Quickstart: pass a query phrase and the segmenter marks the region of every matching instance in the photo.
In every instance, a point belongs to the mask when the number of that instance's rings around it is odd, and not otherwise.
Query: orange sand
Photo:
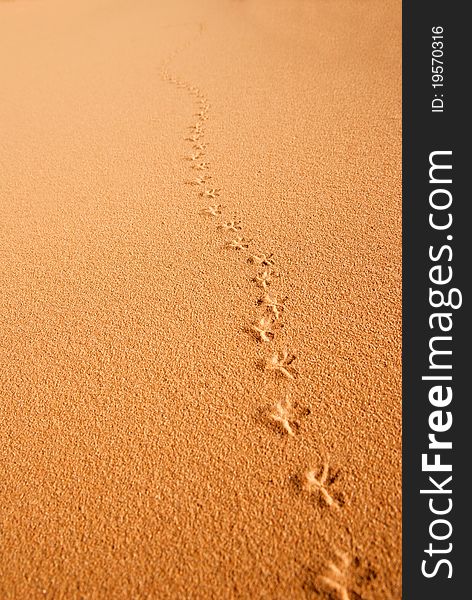
[[[401,362],[401,209],[400,1],[379,0],[80,0],[17,0],[0,3],[0,292],[0,462],[2,466],[0,592],[1,600],[70,599],[330,598],[337,600],[398,600],[401,596]],[[200,137],[212,187],[222,189],[216,200],[199,197],[202,186],[185,183],[201,174],[185,158],[194,150],[187,138],[201,111]],[[247,263],[250,254],[273,253],[270,292],[278,295],[280,315],[257,303],[264,290],[253,280],[265,267]],[[285,349],[297,356],[286,371],[266,369],[268,359]],[[261,342],[251,326],[269,313],[269,342]],[[248,251],[223,247],[238,235],[250,241]],[[199,210],[213,203],[225,205],[221,216],[202,215]],[[216,228],[235,216],[242,224],[237,233]]]

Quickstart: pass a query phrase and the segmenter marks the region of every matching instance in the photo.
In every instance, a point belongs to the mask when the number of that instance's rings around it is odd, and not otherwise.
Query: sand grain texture
[[[85,0],[77,4],[49,0],[14,0],[0,3],[0,290],[0,460],[2,464],[0,594],[2,600],[70,599],[211,598],[398,600],[401,596],[401,207],[400,2],[340,0],[201,0]],[[207,172],[211,181],[188,184]],[[239,238],[240,249],[225,244]]]

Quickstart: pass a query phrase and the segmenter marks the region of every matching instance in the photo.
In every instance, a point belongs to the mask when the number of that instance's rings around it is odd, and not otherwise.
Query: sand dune
[[[400,599],[401,595],[401,154],[400,6],[399,2],[340,0],[201,0],[85,0],[77,4],[49,0],[14,0],[0,3],[1,74],[0,135],[0,392],[0,459],[3,466],[0,580],[1,599],[258,598]]]

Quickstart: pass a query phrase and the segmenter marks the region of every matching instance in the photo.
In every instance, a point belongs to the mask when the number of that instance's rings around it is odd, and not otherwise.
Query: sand
[[[2,600],[68,599],[315,598],[342,600],[400,599],[401,593],[401,2],[376,0],[80,0],[16,0],[0,3],[0,292],[0,462],[2,466],[0,592]],[[212,180],[189,183],[206,173]]]

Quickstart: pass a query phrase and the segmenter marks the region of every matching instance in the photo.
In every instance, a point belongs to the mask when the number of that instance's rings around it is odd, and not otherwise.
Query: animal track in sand
[[[202,162],[195,165],[192,165],[192,169],[193,168],[197,170],[205,170],[209,169],[209,163],[207,162]]]
[[[210,175],[205,174],[201,176],[197,177],[192,180],[188,180],[186,183],[190,185],[204,185],[207,181],[211,179]]]
[[[273,258],[272,259],[273,255],[272,253],[268,255],[263,254],[259,256],[260,255],[253,255],[248,258],[248,262],[252,264],[255,264],[261,266],[273,266],[275,262]]]
[[[187,131],[185,139],[189,144],[188,160],[197,177],[184,183],[201,187],[195,190],[195,196],[211,199],[219,197],[221,189],[215,188],[205,189],[215,183],[208,183],[212,169],[203,154],[207,148],[206,137],[206,129],[210,106],[208,99],[199,88],[173,76],[164,69],[162,78],[186,90],[193,105],[195,113],[192,124]],[[258,320],[251,327],[252,334],[262,343],[273,343],[274,337],[284,315],[286,299],[272,292],[278,273],[274,272],[275,259],[272,253],[258,252],[249,256],[247,262],[258,267],[253,281],[262,289],[257,304],[260,308]],[[320,596],[332,600],[361,600],[361,596],[357,593],[359,578],[353,579],[358,570],[354,561],[345,553],[337,552],[335,559],[327,564],[321,575],[316,574],[317,591]],[[333,509],[338,509],[344,502],[341,495],[333,491],[338,474],[331,471],[328,460],[319,469],[311,468],[304,473],[302,479],[305,490],[318,501]],[[284,399],[280,400],[265,413],[265,419],[272,421],[272,427],[281,431],[280,435],[286,435],[291,438],[300,438],[298,416],[304,414],[291,402],[288,394]],[[296,356],[287,350],[273,353],[269,350],[269,357],[259,365],[268,372],[273,371],[277,378],[286,379],[285,386],[292,383],[298,374],[293,365]],[[226,242],[224,248],[239,250],[248,250],[250,240],[242,236],[241,221],[234,218],[217,227],[238,236]],[[200,214],[208,217],[222,217],[224,206],[215,203],[199,210]],[[375,576],[368,573],[363,579]],[[341,515],[336,511],[333,515]]]
[[[198,152],[198,153],[191,154],[188,158],[187,156],[187,160],[191,161],[195,161],[200,159],[202,157],[202,153]]]
[[[286,350],[284,350],[280,353],[273,354],[271,358],[267,361],[265,366],[266,370],[271,370],[289,379],[294,380],[296,372],[292,366],[291,366],[296,357],[295,355],[290,353]]]
[[[334,550],[335,560],[329,561],[326,565],[324,574],[318,576],[316,580],[317,587],[330,594],[330,598],[335,593],[338,600],[362,600],[362,591],[366,589],[377,577],[377,572],[368,562],[366,566],[362,565],[360,559],[355,555],[353,559],[345,552]]]
[[[230,248],[238,250],[243,250],[248,248],[251,240],[247,240],[242,237],[238,237],[233,240],[225,242],[225,246],[226,248]]]
[[[281,327],[280,320],[285,307],[286,298],[282,299],[276,294],[268,291],[278,273],[274,272],[275,261],[272,253],[258,253],[250,255],[247,262],[259,267],[258,272],[252,280],[262,288],[261,298],[256,302],[264,312],[251,327],[251,332],[260,342],[269,343],[273,341],[276,327]],[[204,141],[204,130],[210,107],[209,101],[197,86],[193,86],[166,73],[167,80],[174,82],[179,87],[185,88],[189,94],[198,97],[194,100],[196,107],[195,116],[197,120],[189,128],[190,132],[185,139],[190,142],[192,150],[188,159],[191,164],[191,168],[202,173],[185,183],[195,186],[202,186],[199,197],[213,199],[220,197],[221,190],[215,187],[207,189],[207,183],[210,178],[210,163],[202,157],[207,145]],[[279,401],[270,413],[270,420],[291,438],[296,435],[298,423],[294,418],[294,411],[288,396],[283,400]],[[286,350],[272,354],[263,364],[266,371],[274,371],[276,375],[289,380],[294,380],[297,373],[293,366],[296,356]],[[328,475],[323,471],[320,475],[312,472],[313,480],[307,478],[328,504],[336,502],[326,489],[329,484],[327,480]],[[228,249],[240,250],[248,250],[251,239],[238,235],[233,239],[226,241],[224,247]],[[219,225],[218,229],[231,233],[238,234],[242,231],[241,221],[235,217]],[[215,217],[221,216],[224,208],[221,204],[214,204],[200,209],[200,214]]]
[[[266,361],[264,368],[268,371],[274,371],[278,374],[289,379],[295,379],[296,372],[292,365],[293,361],[297,358],[294,354],[290,354],[287,349],[282,351],[282,352],[274,354]]]
[[[190,126],[189,129],[191,129],[195,131],[195,134],[203,134],[202,125],[199,121],[195,124]]]
[[[222,214],[222,210],[223,206],[219,204],[215,205],[213,205],[208,207],[201,210],[201,213],[210,215],[215,216],[219,216]]]
[[[190,136],[184,139],[186,140],[184,141],[197,142],[200,140],[201,136],[201,134],[194,134]]]
[[[240,226],[241,221],[239,220],[234,220],[227,222],[218,226],[218,229],[220,229],[237,233],[238,231],[242,229],[241,224]]]
[[[167,81],[187,90],[195,111],[193,124],[188,128],[187,142],[192,149],[187,158],[198,176],[184,183],[195,186],[203,186],[197,190],[201,198],[215,199],[220,196],[221,190],[215,187],[206,190],[210,178],[210,163],[205,160],[204,152],[207,148],[205,133],[206,123],[209,118],[210,102],[199,88],[173,76],[165,69],[162,77]],[[272,253],[258,253],[249,255],[247,262],[258,267],[258,272],[252,280],[262,289],[260,299],[256,301],[261,313],[259,320],[251,326],[250,330],[260,343],[273,343],[276,328],[283,326],[281,322],[287,299],[269,291],[278,273],[274,272],[275,259]],[[349,580],[349,573],[352,562],[346,554],[337,552],[335,561],[329,562],[324,573],[316,578],[317,584],[321,585],[323,597],[340,600],[358,600],[362,598],[353,590]],[[342,496],[333,492],[332,487],[338,475],[331,470],[327,460],[320,470],[310,469],[303,474],[303,482],[305,490],[315,495],[319,501],[334,509],[343,505]],[[283,400],[279,400],[266,416],[281,433],[292,438],[298,433],[299,423],[297,419],[299,412],[297,406],[293,406],[287,393]],[[293,381],[297,375],[297,371],[293,366],[296,356],[285,349],[281,352],[272,353],[260,366],[267,371],[273,371],[276,377]],[[251,240],[240,235],[233,239],[225,242],[224,248],[238,250],[248,250]],[[218,229],[239,235],[242,231],[241,221],[235,218],[219,225]],[[225,207],[220,204],[212,204],[200,210],[200,214],[210,217],[220,217]]]
[[[267,290],[271,283],[272,279],[272,274],[273,276],[272,270],[270,267],[266,267],[263,272],[254,277],[253,280],[255,282],[261,287],[265,290]]]
[[[295,436],[294,430],[292,426],[292,422],[294,421],[292,413],[292,405],[290,400],[288,394],[287,394],[284,400],[280,400],[275,406],[271,414],[270,413],[270,418],[283,430],[290,436]]]
[[[303,487],[310,493],[318,493],[327,506],[335,508],[339,508],[343,503],[341,496],[329,492],[328,488],[333,485],[339,476],[339,472],[333,472],[329,467],[329,456],[324,463],[321,472],[314,469],[311,469],[305,472],[303,478]]]
[[[212,189],[205,190],[200,193],[201,197],[211,198],[215,198],[220,196],[221,189],[211,188]]]
[[[325,589],[335,592],[340,600],[354,600],[350,597],[347,585],[348,576],[348,572],[351,562],[348,554],[336,550],[335,552],[337,560],[336,562],[328,562],[325,573],[324,575],[319,576],[318,581]]]
[[[275,319],[278,320],[285,308],[286,298],[279,302],[276,295],[272,295],[266,292],[262,298],[257,301],[257,304],[264,306],[273,314]]]
[[[273,330],[274,326],[274,320],[268,316],[263,316],[259,321],[259,322],[251,327],[251,330],[256,333],[257,337],[260,341],[267,342],[271,342],[274,338],[275,334]]]

